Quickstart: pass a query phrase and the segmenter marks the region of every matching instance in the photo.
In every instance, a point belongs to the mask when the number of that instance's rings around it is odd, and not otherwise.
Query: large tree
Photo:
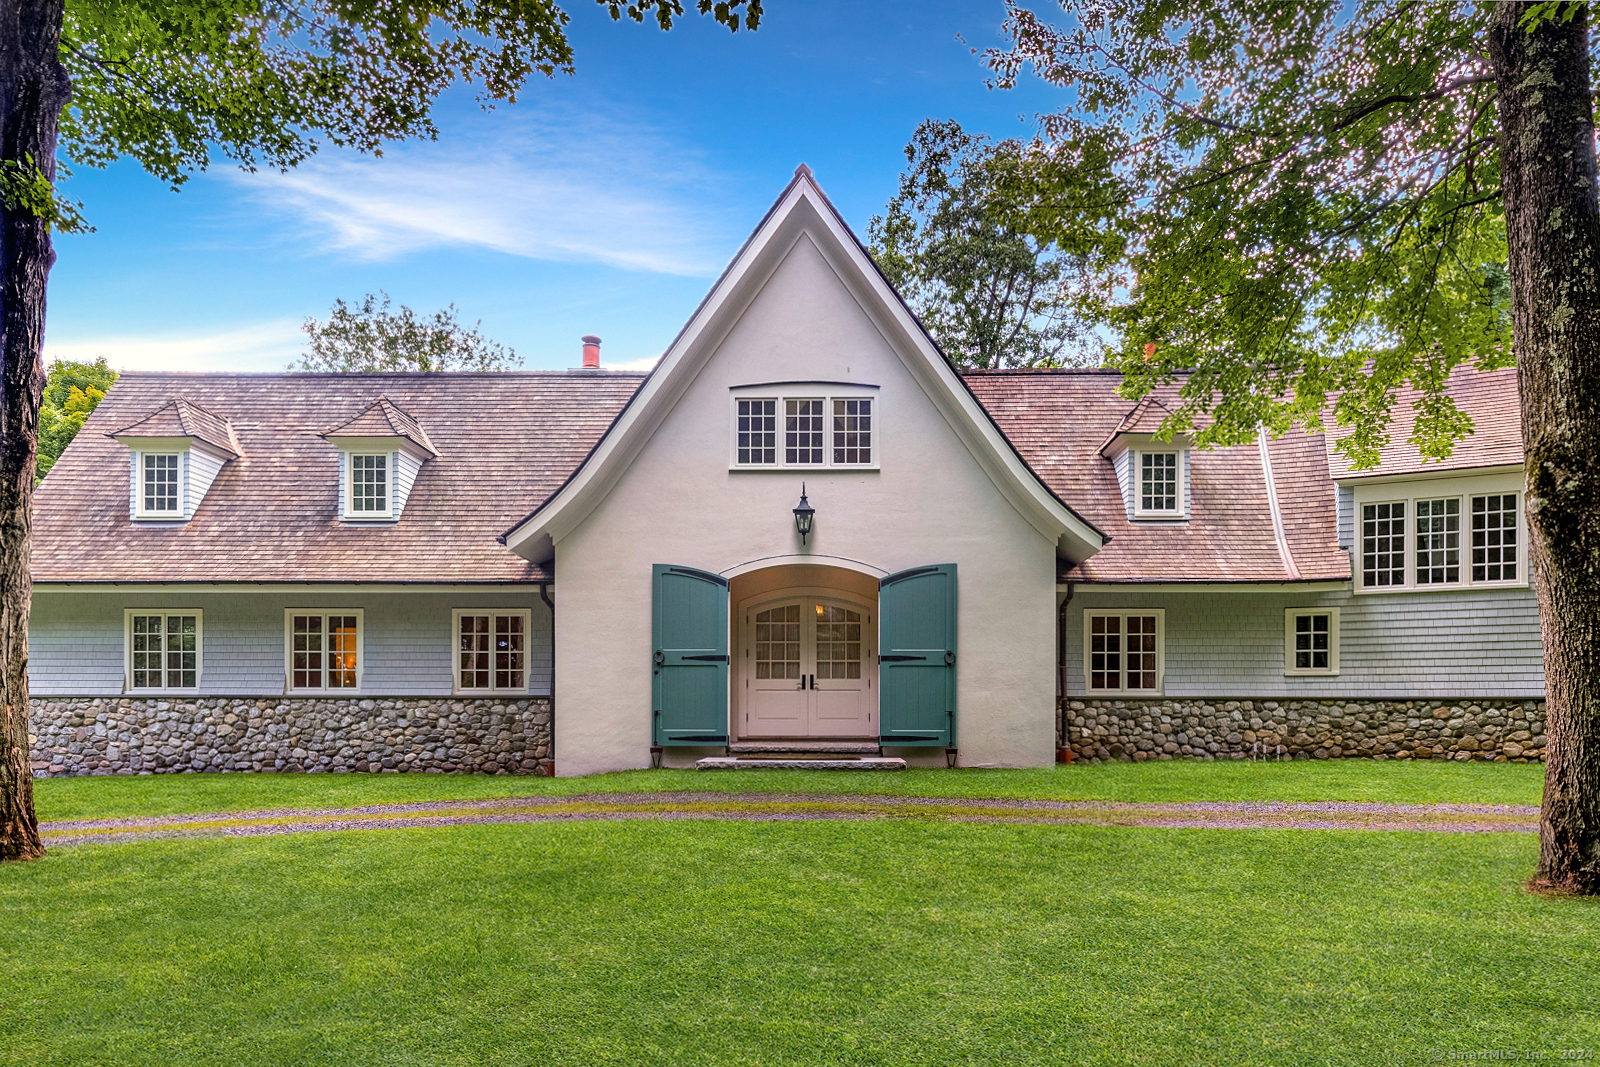
[[[393,139],[435,135],[431,111],[441,92],[459,80],[471,82],[484,106],[513,101],[530,76],[573,71],[573,53],[564,31],[569,17],[549,0],[70,0],[0,0],[0,418],[0,861],[42,854],[33,805],[28,739],[27,634],[30,600],[30,518],[43,375],[40,358],[53,227],[74,224],[77,213],[55,193],[58,144],[76,165],[102,166],[127,156],[175,187],[218,155],[245,166],[294,167],[324,143],[374,152]],[[653,20],[666,30],[684,14],[684,0],[598,0],[614,19]],[[733,30],[757,28],[762,0],[695,0],[695,8]]]
[[[310,350],[290,369],[317,372],[373,372],[506,371],[518,364],[514,351],[480,334],[481,321],[469,328],[460,322],[454,303],[430,316],[420,316],[405,304],[396,312],[390,310],[391,302],[387,293],[369,294],[354,308],[337,298],[326,322],[309,317],[303,324]]]
[[[969,368],[1056,366],[1099,362],[1098,338],[1080,331],[1068,282],[1073,275],[1068,253],[1053,242],[1019,228],[997,180],[1022,147],[1015,141],[999,142],[965,132],[956,122],[928,120],[919,125],[905,151],[908,165],[884,214],[868,222],[873,256],[955,366]]]
[[[1398,387],[1408,384],[1423,391],[1414,442],[1426,456],[1443,457],[1472,427],[1443,390],[1454,367],[1517,365],[1521,391],[1532,570],[1541,608],[1547,683],[1547,764],[1536,887],[1600,893],[1600,479],[1592,474],[1600,437],[1600,238],[1588,6],[1582,3],[1229,0],[1206,5],[1062,0],[1063,16],[1044,17],[1010,0],[1007,47],[988,56],[1002,86],[1029,70],[1068,90],[1069,106],[1049,117],[1010,178],[1036,232],[1049,239],[1098,242],[1106,252],[1082,288],[1097,297],[1096,318],[1117,334],[1126,395],[1143,395],[1160,383],[1182,378],[1182,402],[1165,429],[1193,432],[1201,444],[1244,442],[1265,428],[1323,427],[1326,411],[1352,431],[1338,445],[1361,466],[1374,462]]]

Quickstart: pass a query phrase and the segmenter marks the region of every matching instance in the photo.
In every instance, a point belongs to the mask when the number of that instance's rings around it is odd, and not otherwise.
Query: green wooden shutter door
[[[723,744],[728,742],[728,645],[729,629],[728,582],[716,575],[686,567],[656,564],[653,568],[653,726],[652,743],[657,746]]]
[[[953,564],[915,568],[890,575],[880,581],[880,742],[887,746],[954,746],[955,739],[957,567]]]

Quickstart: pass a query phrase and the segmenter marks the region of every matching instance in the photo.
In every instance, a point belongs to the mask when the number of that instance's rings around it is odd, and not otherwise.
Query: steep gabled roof
[[[119,430],[107,432],[107,436],[155,438],[190,437],[195,438],[236,457],[242,454],[229,420],[181,397],[169,400],[165,405]]]
[[[348,437],[395,437],[408,439],[434,456],[439,454],[417,420],[397,406],[385,396],[381,395],[357,416],[320,435],[325,438]]]
[[[1440,473],[1496,466],[1523,466],[1525,455],[1521,429],[1517,372],[1514,367],[1483,372],[1468,366],[1457,366],[1446,383],[1446,392],[1474,422],[1474,434],[1458,444],[1451,456],[1442,461],[1425,460],[1409,440],[1414,430],[1419,391],[1407,388],[1398,392],[1392,412],[1388,444],[1380,450],[1378,466],[1362,470],[1354,470],[1345,456],[1334,449],[1338,442],[1353,432],[1348,428],[1331,428],[1325,439],[1331,476],[1339,481],[1411,474]]]
[[[534,582],[548,580],[553,572],[514,555],[496,542],[496,534],[567,479],[644,377],[633,372],[419,374],[229,374],[123,373],[35,494],[33,572],[37,582]],[[232,412],[243,455],[222,468],[190,523],[155,529],[129,519],[128,451],[106,435],[114,427],[137,428],[178,393],[211,410]],[[339,522],[338,449],[322,437],[327,427],[345,425],[370,408],[376,391],[428,426],[440,456],[422,465],[400,519],[377,529]],[[163,434],[180,423],[152,423],[149,429]]]
[[[1157,432],[1165,419],[1171,414],[1171,410],[1152,395],[1148,395],[1136,402],[1107,438],[1099,450],[1102,455],[1106,454],[1118,437],[1128,434],[1153,434]]]
[[[803,164],[629,403],[567,482],[503,536],[508,546],[532,559],[548,559],[554,540],[577,526],[605,497],[657,429],[796,240],[808,235],[992,482],[1026,520],[1073,558],[1087,557],[1100,547],[1104,535],[1075,511],[1036,474],[957,375]]]

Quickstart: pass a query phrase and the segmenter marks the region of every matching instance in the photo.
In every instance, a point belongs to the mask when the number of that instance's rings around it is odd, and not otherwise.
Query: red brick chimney
[[[583,344],[582,351],[582,369],[600,369],[600,350],[601,338],[591,335],[587,335],[581,338]]]

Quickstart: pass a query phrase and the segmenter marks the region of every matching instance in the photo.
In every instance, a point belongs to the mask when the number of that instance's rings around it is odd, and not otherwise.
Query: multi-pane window
[[[289,641],[289,668],[291,689],[355,689],[358,683],[360,644],[360,614],[355,612],[313,613],[291,612],[288,617]]]
[[[1087,685],[1089,692],[1156,692],[1160,687],[1161,661],[1161,611],[1124,613],[1086,612],[1086,665]]]
[[[456,615],[458,688],[465,690],[524,690],[527,685],[527,646],[529,616],[527,612],[458,611]]]
[[[875,464],[876,401],[869,397],[818,397],[738,398],[734,400],[733,464],[738,467],[868,467]]]
[[[872,460],[872,441],[873,435],[872,414],[873,400],[869,398],[855,399],[834,399],[833,406],[832,450],[834,464],[870,464]]]
[[[1512,493],[1472,497],[1472,577],[1474,581],[1514,581],[1518,578],[1517,509],[1517,495]]]
[[[197,687],[200,668],[200,616],[198,612],[173,613],[137,612],[129,613],[128,624],[130,689],[191,689]]]
[[[820,679],[859,679],[861,675],[861,613],[843,607],[831,605],[816,605],[816,677]]]
[[[1179,511],[1178,454],[1174,452],[1143,452],[1138,454],[1139,465],[1138,512],[1175,512]]]
[[[350,511],[354,514],[385,514],[389,511],[388,498],[388,456],[383,454],[371,455],[351,454],[350,459]]]
[[[1457,583],[1460,579],[1459,552],[1460,516],[1460,498],[1416,501],[1415,576],[1417,584]]]
[[[1406,579],[1405,547],[1406,533],[1406,502],[1392,502],[1364,505],[1362,511],[1362,562],[1363,584],[1368,587],[1403,586]]]
[[[143,453],[142,458],[142,512],[154,514],[177,514],[181,510],[179,484],[180,457],[178,453],[162,454]]]
[[[1287,609],[1286,614],[1286,674],[1336,674],[1338,670],[1338,609]]]
[[[776,463],[776,400],[746,400],[742,399],[737,402],[737,462],[742,465],[768,465]]]
[[[824,413],[824,400],[785,400],[785,463],[792,465],[815,465],[823,463]]]
[[[796,679],[800,677],[801,655],[801,607],[797,603],[773,608],[757,613],[755,617],[755,646],[756,678],[761,679]]]

